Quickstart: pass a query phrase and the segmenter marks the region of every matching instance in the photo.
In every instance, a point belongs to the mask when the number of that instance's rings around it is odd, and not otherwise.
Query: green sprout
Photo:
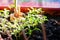
[[[29,11],[27,15],[26,14],[23,18],[19,18],[17,21],[17,19],[12,22],[11,21],[7,21],[9,20],[5,18],[7,18],[11,15],[9,15],[9,10],[4,9],[3,13],[4,17],[3,15],[4,18],[0,18],[0,28],[1,30],[0,31],[4,32],[5,31],[10,30],[8,31],[12,34],[10,35],[17,35],[17,33],[19,33],[23,30],[27,28],[28,30],[28,32],[25,32],[30,35],[31,35],[32,31],[35,30],[39,30],[39,27],[38,29],[36,25],[44,23],[46,21],[48,21],[47,17],[41,14],[43,12],[42,9],[42,8],[37,9],[33,8],[33,9]],[[35,29],[31,30],[31,28],[32,27]],[[0,16],[1,16],[1,15],[0,14]]]
[[[5,18],[9,17],[9,9],[8,11],[5,7],[4,10],[0,10],[0,15],[1,17],[5,17]]]

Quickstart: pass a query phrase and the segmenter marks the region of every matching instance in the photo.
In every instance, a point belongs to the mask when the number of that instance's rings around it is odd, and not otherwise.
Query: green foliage
[[[37,9],[33,8],[35,9],[30,10],[26,16],[17,20],[18,19],[14,20],[15,21],[11,23],[11,22],[6,19],[9,15],[9,11],[5,11],[7,10],[3,11],[3,15],[5,16],[2,16],[6,18],[0,18],[0,31],[2,31],[3,32],[8,30],[9,31],[11,32],[9,33],[16,35],[16,34],[21,32],[21,31],[27,28],[30,30],[28,31],[30,32],[26,32],[30,35],[31,35],[31,33],[33,30],[32,31],[30,27],[33,27],[34,29],[35,30],[40,30],[34,26],[38,25],[40,23],[41,24],[45,22],[43,21],[47,21],[47,17],[43,15],[42,16],[42,12],[43,12],[41,8]],[[1,13],[0,17],[2,15]],[[34,28],[34,27],[35,27],[36,28]],[[26,28],[25,28],[25,27],[26,27]]]
[[[36,25],[44,23],[44,21],[48,21],[47,17],[43,15],[42,16],[42,12],[43,12],[41,8],[37,9],[33,9],[28,12],[28,15],[25,16],[24,24],[22,24],[26,26],[24,27],[28,27],[28,31],[27,34],[31,35],[31,34],[33,30],[32,31],[30,27],[32,26],[34,29],[34,30],[38,30],[40,29],[35,27]],[[23,20],[22,21],[23,23]]]
[[[9,15],[9,10],[5,9],[4,10],[0,10],[0,16],[3,17],[7,18]]]

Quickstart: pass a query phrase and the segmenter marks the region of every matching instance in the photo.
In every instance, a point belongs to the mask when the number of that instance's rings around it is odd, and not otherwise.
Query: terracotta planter
[[[60,8],[43,8],[44,11],[51,15],[60,15]],[[22,13],[23,11],[25,13],[29,11],[29,10],[27,9],[31,7],[22,7],[20,8]],[[9,7],[4,6],[0,6],[0,10],[4,10],[4,8],[6,8],[12,11],[14,10],[14,8],[10,9]],[[37,6],[37,8],[38,8],[38,7]]]

